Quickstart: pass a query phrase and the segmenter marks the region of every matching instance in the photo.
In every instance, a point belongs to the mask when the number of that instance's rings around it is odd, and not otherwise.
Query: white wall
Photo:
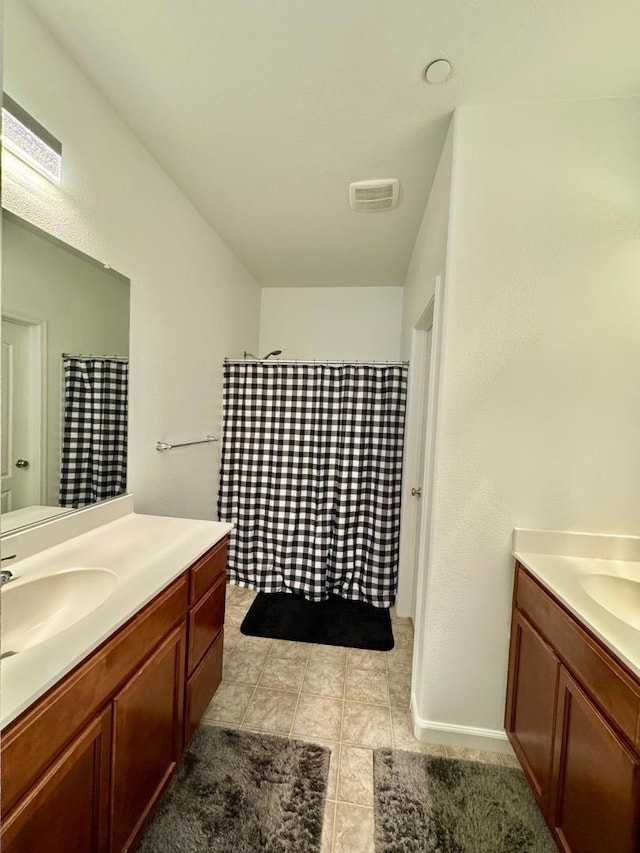
[[[2,201],[7,208],[73,246],[109,264],[131,279],[131,385],[129,485],[140,511],[214,519],[219,446],[185,449],[161,456],[153,449],[156,440],[189,440],[220,432],[222,359],[257,347],[260,291],[258,284],[120,119],[74,63],[20,0],[9,0],[5,5],[5,89],[63,143],[63,180],[56,187],[7,154]]]
[[[502,730],[513,566],[510,547],[513,526],[637,534],[639,530],[640,425],[640,156],[640,102],[639,98],[461,109],[456,118],[445,323],[440,396],[435,499],[425,613],[427,628],[422,679],[414,688],[414,709],[424,723]]]
[[[47,486],[45,504],[58,507],[60,476],[62,377],[61,353],[127,356],[129,352],[129,283],[114,274],[25,227],[3,216],[2,247],[2,314],[28,318],[46,323],[47,361]]]
[[[330,287],[296,288],[263,288],[260,327],[259,356],[275,349],[282,349],[282,359],[308,359],[397,361],[400,355],[403,289],[398,287]]]

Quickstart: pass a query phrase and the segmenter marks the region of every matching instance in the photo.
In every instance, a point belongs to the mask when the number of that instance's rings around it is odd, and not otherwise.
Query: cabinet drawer
[[[188,674],[191,674],[217,635],[222,629],[224,621],[226,585],[226,571],[224,571],[212,588],[190,611],[189,617]]]
[[[218,638],[187,683],[186,690],[185,729],[185,745],[189,742],[206,709],[222,679],[223,653],[223,632]]]
[[[596,697],[601,708],[630,743],[638,745],[638,727],[640,723],[640,691],[631,678],[603,647],[594,639],[523,568],[519,565],[516,592],[516,605],[538,629],[573,675],[592,696]]]
[[[190,570],[190,590],[189,601],[191,605],[195,604],[210,588],[220,575],[226,570],[228,547],[228,541],[226,537],[203,556]]]
[[[147,606],[71,674],[3,732],[1,756],[2,760],[2,810],[5,814],[28,789],[79,731],[98,711],[173,627],[187,616],[187,578],[183,575]]]

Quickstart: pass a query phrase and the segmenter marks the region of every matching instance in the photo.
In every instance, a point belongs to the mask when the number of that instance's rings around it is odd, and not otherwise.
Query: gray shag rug
[[[320,850],[325,797],[329,769],[330,751],[323,747],[278,737],[200,726],[196,731],[179,767],[142,839],[138,853],[276,853],[316,853]]]
[[[557,849],[521,771],[515,768],[431,756],[398,750],[379,749],[374,751],[374,804],[376,853],[557,853]]]

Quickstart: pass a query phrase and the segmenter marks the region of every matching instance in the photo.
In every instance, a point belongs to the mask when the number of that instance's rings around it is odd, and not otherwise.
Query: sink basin
[[[98,607],[114,591],[119,577],[111,570],[100,568],[74,568],[53,574],[24,581],[16,580],[4,586],[1,593],[2,619],[0,639],[2,656],[7,657],[38,644],[71,626]]]
[[[640,631],[640,581],[610,575],[592,574],[581,578],[580,583],[587,594],[595,601],[616,617],[636,629]]]

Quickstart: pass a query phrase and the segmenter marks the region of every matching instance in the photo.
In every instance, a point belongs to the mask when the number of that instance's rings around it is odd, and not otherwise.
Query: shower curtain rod
[[[363,365],[398,366],[405,366],[409,364],[409,361],[377,361],[373,360],[369,361],[351,360],[327,360],[317,359],[311,360],[307,359],[303,360],[285,359],[246,359],[242,358],[238,359],[225,358],[224,361],[230,363],[254,363],[285,364],[305,364],[312,365],[317,364],[340,365],[346,365],[350,364]]]
[[[84,360],[107,359],[111,361],[122,362],[128,362],[130,357],[124,357],[105,355],[81,355],[63,352],[61,355],[63,359],[67,359],[72,358],[80,361]]]

